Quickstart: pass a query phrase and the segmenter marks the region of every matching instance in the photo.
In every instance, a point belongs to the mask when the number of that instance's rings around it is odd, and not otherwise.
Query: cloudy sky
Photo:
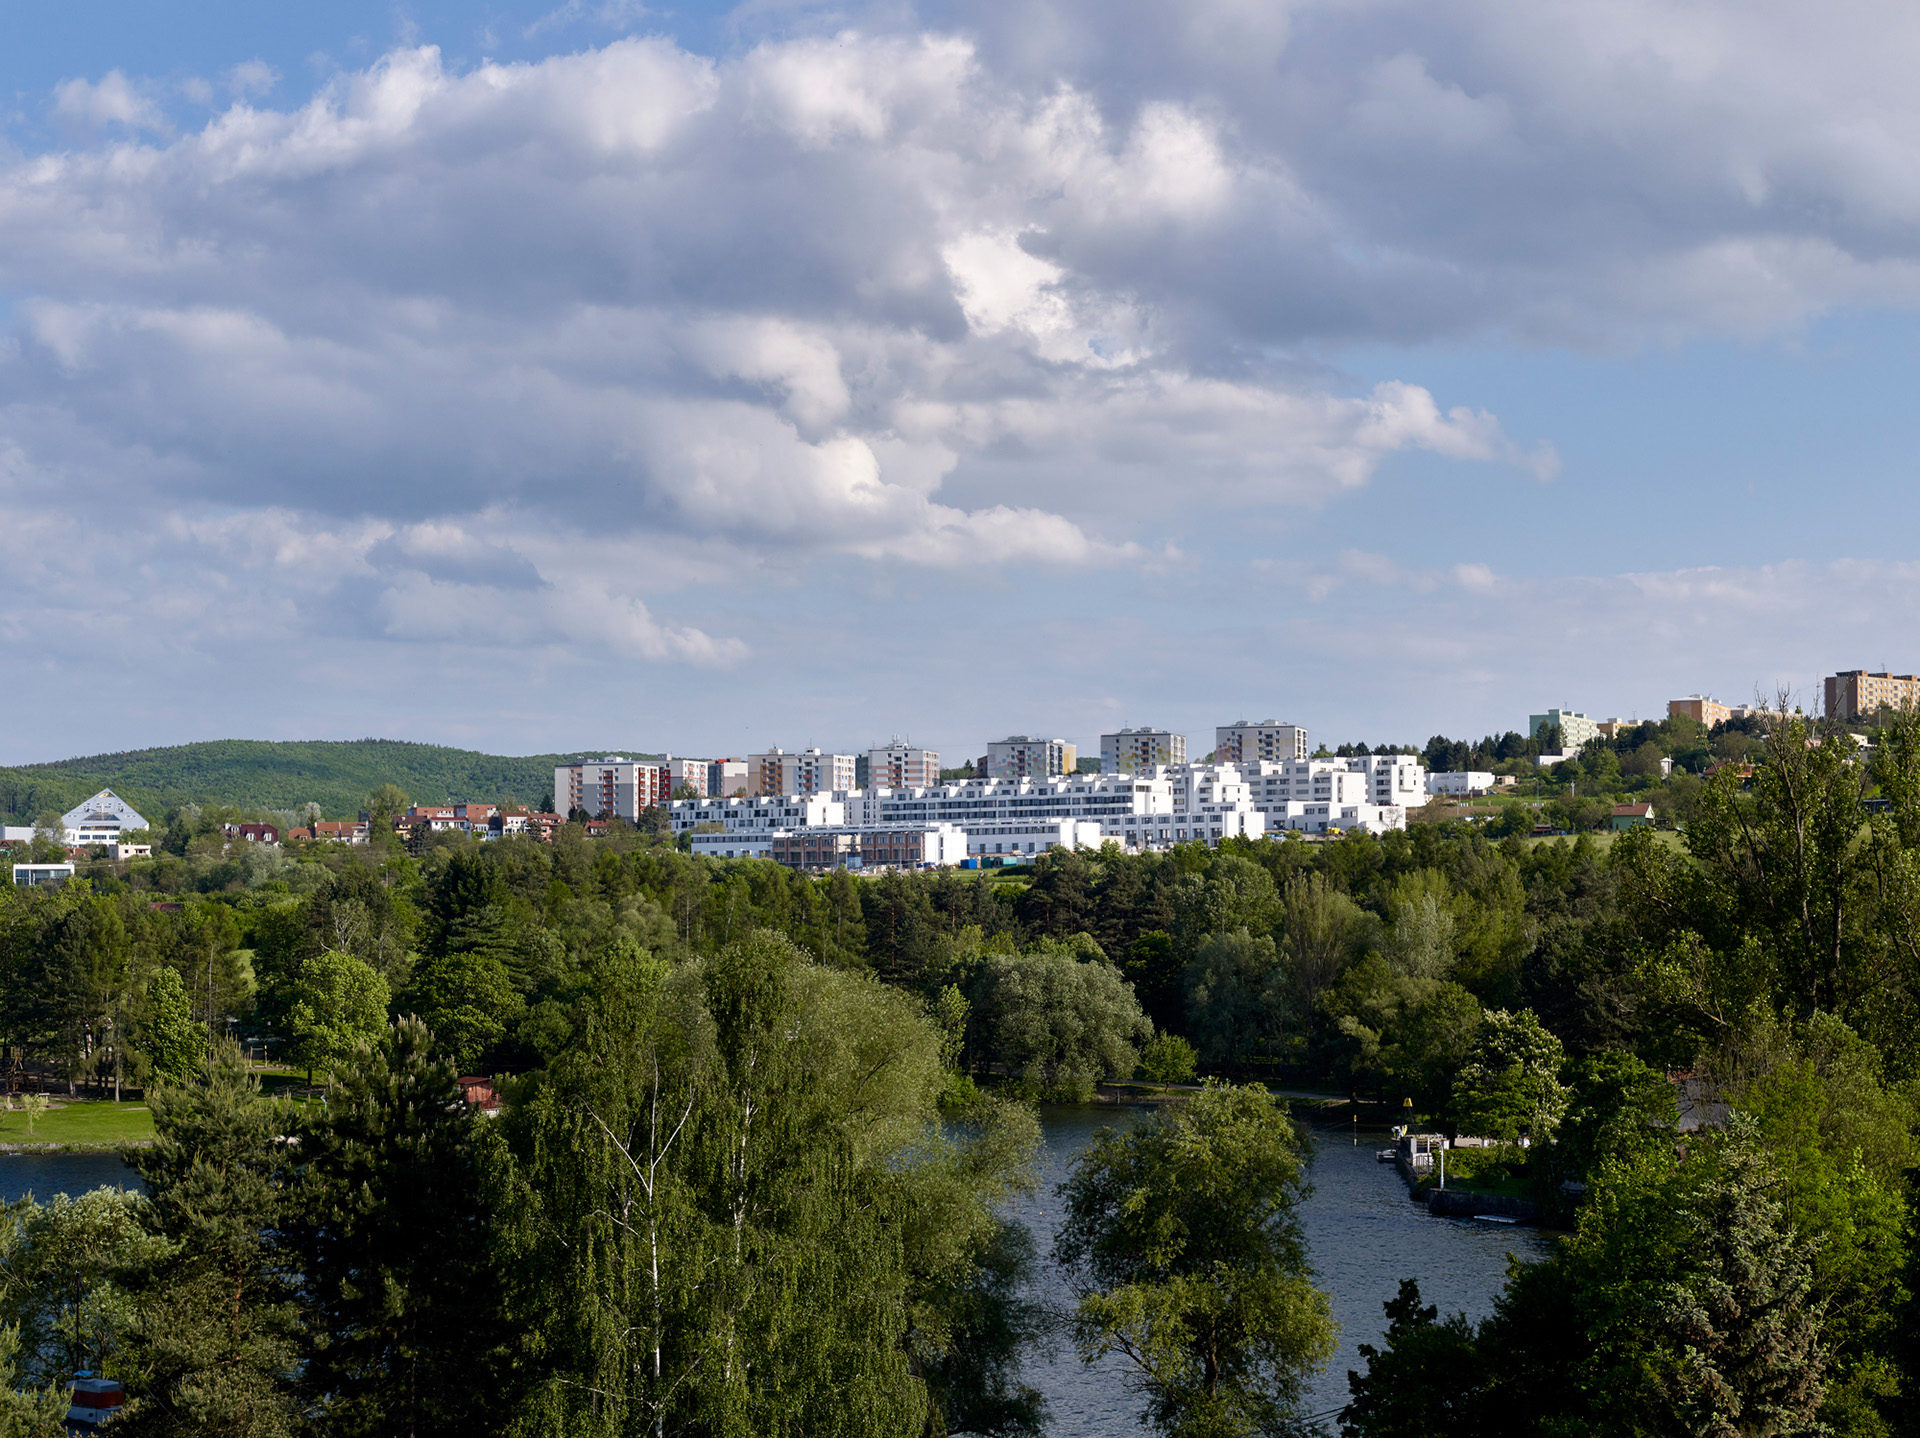
[[[119,3],[11,8],[0,63],[0,669],[8,699],[0,763],[214,737],[409,737],[514,753],[615,745],[699,754],[914,738],[960,760],[1010,730],[1079,739],[1131,722],[1184,728],[1204,751],[1217,722],[1278,716],[1324,737],[1411,741],[1508,729],[1548,703],[1643,718],[1696,690],[1734,701],[1850,666],[1920,668],[1920,407],[1914,395],[1920,324],[1920,9],[1846,0],[1352,0],[1098,0],[651,9],[632,2],[193,7]]]

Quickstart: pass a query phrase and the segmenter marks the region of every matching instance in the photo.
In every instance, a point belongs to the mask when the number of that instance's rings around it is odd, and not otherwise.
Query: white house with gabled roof
[[[62,816],[66,844],[70,847],[118,844],[126,833],[149,828],[148,821],[109,789],[104,789]]]

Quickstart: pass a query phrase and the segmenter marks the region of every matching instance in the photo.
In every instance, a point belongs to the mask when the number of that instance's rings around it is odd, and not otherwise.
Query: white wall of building
[[[978,857],[1044,854],[1056,846],[1070,849],[1099,847],[1104,838],[1100,824],[1090,821],[1060,818],[1056,819],[984,819],[976,821],[963,831],[967,854]]]
[[[1462,796],[1486,793],[1494,787],[1495,777],[1491,772],[1478,771],[1430,772],[1426,777],[1426,787],[1429,795],[1455,795]]]

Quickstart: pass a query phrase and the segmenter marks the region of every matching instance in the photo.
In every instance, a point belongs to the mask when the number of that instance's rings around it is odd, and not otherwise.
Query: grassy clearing
[[[0,1111],[0,1144],[54,1144],[76,1148],[110,1148],[133,1142],[151,1141],[154,1137],[153,1118],[145,1103],[94,1101],[76,1101],[52,1107],[36,1117],[31,1134],[28,1130],[28,1115],[23,1111]]]

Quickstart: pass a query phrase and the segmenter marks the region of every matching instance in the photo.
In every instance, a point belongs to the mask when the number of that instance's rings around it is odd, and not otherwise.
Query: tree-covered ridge
[[[327,816],[347,817],[359,811],[370,791],[384,783],[398,784],[417,803],[528,801],[551,795],[553,767],[577,755],[498,756],[437,745],[371,738],[349,741],[281,741],[225,740],[129,751],[0,769],[0,819],[26,825],[48,811],[63,812],[103,788],[111,788],[154,821],[179,804],[224,805],[243,809],[286,810],[316,802]],[[637,754],[635,750],[608,749],[594,752]]]

